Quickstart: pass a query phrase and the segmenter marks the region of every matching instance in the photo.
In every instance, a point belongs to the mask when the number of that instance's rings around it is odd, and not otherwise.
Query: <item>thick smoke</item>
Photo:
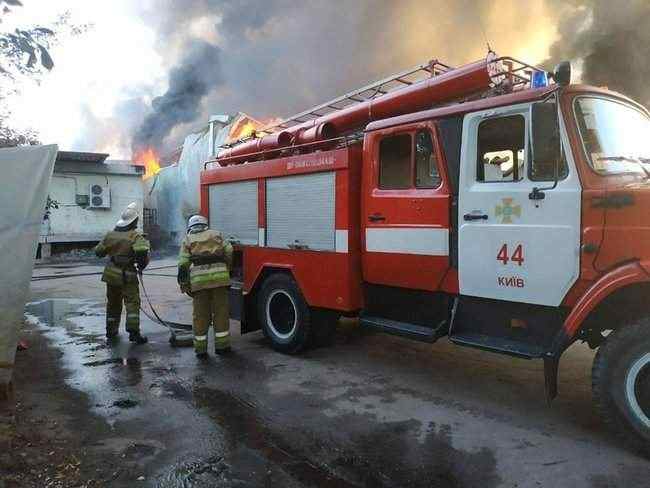
[[[486,38],[498,53],[511,55],[536,64],[548,57],[547,65],[566,59],[581,62],[583,81],[619,90],[645,103],[650,103],[648,76],[650,72],[650,2],[646,0],[609,1],[605,0],[403,0],[360,0],[340,2],[277,0],[160,0],[137,3],[136,13],[156,31],[158,50],[170,67],[168,92],[154,101],[151,111],[137,130],[131,133],[134,148],[151,145],[164,152],[180,142],[183,133],[204,126],[209,115],[245,111],[258,118],[287,116],[369,82],[435,57],[454,66],[479,59],[487,53]]]
[[[559,26],[560,38],[551,48],[551,58],[555,61],[565,59],[574,60],[583,59],[582,76],[584,82],[620,91],[646,105],[650,105],[650,2],[646,0],[627,0],[623,2],[608,0],[574,0],[568,4],[559,0],[553,0],[564,14]]]
[[[275,0],[161,0],[149,9],[142,6],[139,15],[157,31],[159,48],[165,59],[180,58],[189,41],[197,37],[220,47],[223,85],[213,80],[211,88],[201,106],[204,110],[196,119],[197,123],[204,122],[210,114],[243,111],[260,118],[284,116],[297,112],[386,75],[435,58],[456,65],[486,56],[487,48],[481,23],[486,25],[488,34],[494,34],[493,46],[497,48],[525,43],[537,35],[535,18],[545,17],[544,0],[531,0],[525,9],[512,0],[364,0],[342,2]],[[170,123],[180,121],[175,117],[166,117],[164,110],[156,109],[136,138],[136,145],[145,139],[156,145],[169,133]],[[499,14],[505,10],[520,13],[517,32],[512,29],[513,16]]]
[[[194,121],[201,113],[200,106],[203,99],[210,91],[221,84],[222,80],[220,62],[220,49],[216,46],[200,40],[196,40],[187,43],[187,52],[179,64],[170,71],[169,78],[169,88],[165,94],[152,100],[152,111],[144,120],[135,133],[133,140],[133,146],[134,152],[149,147],[160,148],[168,135],[177,125]]]

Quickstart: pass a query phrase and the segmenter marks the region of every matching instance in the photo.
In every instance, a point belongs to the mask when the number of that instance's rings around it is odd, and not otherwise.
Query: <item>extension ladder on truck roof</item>
[[[437,60],[432,60],[365,86],[329,101],[289,117],[276,124],[262,128],[248,137],[219,146],[224,150],[218,157],[222,165],[241,161],[241,157],[236,160],[225,153],[234,154],[242,144],[248,146],[262,138],[279,137],[311,122],[315,124],[321,119],[345,110],[349,112],[354,106],[377,100],[384,96],[400,90],[405,90],[414,85],[418,85],[432,78],[459,70],[459,72],[472,65],[466,65],[455,69]],[[527,88],[531,86],[532,73],[541,69],[510,57],[498,57],[491,52],[486,59],[490,83],[477,93],[457,100],[450,99],[450,103],[490,96]],[[278,140],[271,142],[272,147],[266,147],[262,144],[258,144],[259,148],[242,151],[249,156],[259,156],[271,149],[277,150],[279,146],[287,149],[302,146],[294,132],[292,141],[283,143]],[[353,129],[349,128],[336,134],[338,137],[360,130],[364,127],[357,127]],[[430,108],[444,104],[432,100]],[[322,136],[317,139],[323,140],[336,138]]]

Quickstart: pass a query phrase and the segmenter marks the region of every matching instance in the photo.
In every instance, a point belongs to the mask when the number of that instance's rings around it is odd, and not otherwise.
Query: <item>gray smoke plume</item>
[[[290,115],[389,74],[435,58],[452,65],[460,65],[486,56],[486,38],[498,53],[514,55],[533,62],[540,62],[548,43],[552,42],[557,30],[558,40],[552,47],[547,65],[566,59],[573,61],[583,60],[583,81],[598,85],[605,85],[650,104],[648,76],[650,68],[650,2],[646,0],[529,0],[522,2],[503,0],[353,0],[346,1],[295,0],[160,0],[134,3],[135,14],[156,31],[158,50],[170,67],[168,92],[156,100],[138,129],[130,133],[135,148],[150,144],[163,153],[182,141],[182,133],[201,128],[209,115],[244,111],[260,119]],[[529,48],[538,50],[537,59],[530,59]],[[134,126],[131,120],[124,127]]]
[[[646,105],[650,105],[650,2],[646,0],[627,0],[623,2],[608,0],[574,0],[570,2],[556,0],[552,0],[563,13],[559,26],[560,38],[551,48],[551,59],[556,62],[563,59],[574,60],[579,59],[583,60],[583,81],[590,84],[607,87],[621,92]]]
[[[200,40],[195,40],[187,44],[187,53],[180,63],[169,72],[169,87],[166,93],[152,100],[152,112],[148,114],[134,135],[132,145],[134,152],[149,147],[160,148],[172,129],[180,124],[194,121],[200,114],[200,105],[204,97],[222,82],[220,62],[220,49],[216,46]]]
[[[217,38],[203,37],[221,48],[222,88],[215,78],[202,106],[206,110],[195,120],[204,122],[210,113],[233,113],[241,110],[261,119],[289,115],[379,78],[436,57],[457,64],[477,59],[485,55],[487,50],[480,22],[481,16],[488,16],[493,2],[488,0],[365,0],[342,2],[275,0],[161,0],[149,7],[142,7],[139,13],[157,32],[160,52],[167,58],[183,51],[188,42],[197,35],[197,24],[212,23]],[[149,116],[133,141],[137,147],[145,140],[158,147],[170,131],[172,124],[181,122],[178,118],[167,114],[173,103],[164,110],[158,108]],[[466,38],[467,42],[450,42],[451,31],[456,38]],[[477,16],[467,15],[469,7]],[[504,43],[508,35],[501,35]],[[193,69],[183,71],[189,75]],[[185,59],[178,66],[185,66]]]

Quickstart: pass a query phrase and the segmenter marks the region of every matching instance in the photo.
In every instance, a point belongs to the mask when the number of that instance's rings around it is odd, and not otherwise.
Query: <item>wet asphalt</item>
[[[61,352],[60,364],[68,387],[84,394],[89,415],[98,416],[109,427],[94,443],[93,449],[121,456],[141,479],[123,480],[113,486],[191,487],[252,486],[287,487],[563,487],[650,487],[650,462],[632,453],[606,432],[592,407],[590,387],[590,370],[593,352],[581,345],[570,349],[560,365],[560,396],[550,407],[545,404],[541,364],[455,347],[443,339],[431,345],[360,331],[352,320],[340,322],[335,344],[293,357],[272,352],[259,332],[240,337],[238,322],[232,322],[234,352],[230,356],[198,361],[190,348],[171,348],[167,331],[142,316],[142,330],[150,337],[149,345],[132,346],[122,331],[121,341],[108,344],[104,337],[104,290],[98,275],[32,282],[32,302],[27,306],[28,331],[45,336],[50,347]],[[145,277],[148,293],[163,317],[180,322],[191,321],[191,302],[177,291],[174,269],[162,268]],[[34,276],[92,272],[100,269],[93,265],[38,267]],[[151,264],[151,268],[174,264],[170,259]]]

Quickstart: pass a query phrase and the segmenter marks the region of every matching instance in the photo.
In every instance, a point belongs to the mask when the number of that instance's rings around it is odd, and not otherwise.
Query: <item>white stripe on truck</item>
[[[366,251],[371,252],[393,253],[438,256],[444,256],[449,255],[449,233],[448,229],[442,228],[366,228]]]

